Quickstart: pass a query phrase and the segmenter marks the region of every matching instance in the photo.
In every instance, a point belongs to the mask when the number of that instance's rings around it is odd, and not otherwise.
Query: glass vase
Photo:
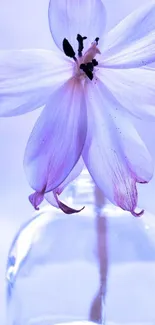
[[[99,189],[95,186],[85,171],[77,181],[67,188],[62,199],[68,204],[76,208],[80,208],[85,205],[85,209],[76,215],[66,215],[50,206],[45,206],[33,218],[23,225],[15,237],[9,251],[6,273],[7,325],[33,325],[71,324],[79,325],[92,323],[110,325],[155,325],[155,310],[154,306],[155,296],[155,217],[147,212],[140,218],[136,218],[109,203]]]
[[[105,323],[105,305],[106,283],[107,268],[106,235],[106,219],[101,212],[104,202],[103,194],[97,189],[98,195],[96,203],[94,207],[94,186],[87,174],[83,174],[79,181],[68,189],[64,196],[65,200],[74,205],[75,201],[77,209],[85,203],[86,207],[81,213],[73,215],[66,215],[59,211],[49,206],[42,208],[39,213],[20,229],[13,242],[9,252],[6,276],[7,280],[7,302],[8,310],[7,325],[49,325],[61,323],[88,321],[103,324]]]

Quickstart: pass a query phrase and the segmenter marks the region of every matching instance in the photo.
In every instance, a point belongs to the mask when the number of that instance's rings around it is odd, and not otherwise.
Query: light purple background
[[[0,220],[0,324],[3,324],[3,319],[4,301],[3,297],[4,293],[4,275],[6,256],[10,243],[16,231],[22,223],[32,215],[33,211],[27,199],[27,197],[31,191],[24,174],[22,163],[25,146],[30,132],[39,113],[40,112],[34,112],[24,116],[12,118],[0,119],[0,204],[1,211]],[[49,31],[47,18],[48,0],[0,0],[0,49],[35,48],[52,48],[52,42]],[[113,26],[121,19],[140,5],[151,2],[148,0],[105,0],[104,2],[107,9],[108,29]],[[150,211],[155,213],[155,198],[154,196],[155,182],[154,178],[150,184],[140,189],[140,204]],[[152,133],[149,137],[154,144],[154,138],[152,140],[154,125],[152,125]],[[147,131],[145,128],[145,132],[150,132],[150,127]]]

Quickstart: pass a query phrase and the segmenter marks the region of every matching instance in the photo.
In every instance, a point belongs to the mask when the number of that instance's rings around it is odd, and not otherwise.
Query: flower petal
[[[135,209],[137,205],[137,195],[136,182],[144,183],[149,181],[151,179],[153,172],[153,165],[150,155],[141,139],[127,117],[122,112],[118,103],[107,90],[103,83],[98,80],[94,85],[88,84],[85,90],[87,97],[87,104],[89,108],[89,115],[87,137],[83,154],[84,161],[91,175],[95,182],[109,200],[123,209],[129,211],[134,215],[136,214]]]
[[[45,50],[21,50],[15,51],[0,51],[0,116],[11,116],[23,114],[45,105],[51,93],[72,76],[72,66],[69,60],[63,55],[56,52]]]
[[[29,196],[29,200],[30,202],[36,210],[39,210],[39,206],[45,198],[49,203],[55,207],[60,208],[64,211],[70,211],[67,213],[73,213],[81,211],[83,208],[79,210],[76,210],[69,207],[63,203],[58,199],[58,195],[60,195],[67,186],[67,185],[78,177],[82,171],[84,166],[84,163],[82,158],[81,156],[79,160],[69,175],[64,181],[64,182],[59,185],[54,191],[51,191],[46,193],[44,188],[42,192],[37,192],[33,193]],[[73,211],[75,212],[70,212]]]
[[[153,1],[137,10],[132,13],[122,21],[113,29],[110,31],[105,39],[103,61],[103,65],[107,67],[120,68],[129,68],[147,65],[155,61],[155,2]]]
[[[72,208],[68,206],[61,201],[60,201],[56,192],[54,191],[52,191],[47,193],[42,193],[36,192],[32,193],[29,197],[29,199],[32,205],[34,206],[35,210],[39,210],[39,206],[45,198],[49,203],[55,207],[59,208],[66,214],[72,214],[81,212],[84,208],[83,206],[82,208],[77,210],[77,209]]]
[[[62,44],[64,37],[68,40],[76,51],[78,44],[76,40],[77,34],[81,34],[81,36],[87,36],[90,42],[94,41],[96,37],[102,38],[104,35],[105,26],[106,22],[106,15],[105,8],[101,0],[65,0],[67,1],[61,0],[55,0],[57,1],[50,0],[49,9],[49,24],[52,36],[57,46],[62,50]]]
[[[73,79],[71,79],[51,96],[49,101],[39,118],[35,126],[29,139],[25,153],[24,164],[27,177],[32,188],[39,192],[45,191],[46,192],[50,191],[58,187],[67,177],[79,159],[85,142],[87,127],[87,114],[85,104],[83,89],[81,83]]]
[[[57,195],[55,195],[55,196],[58,206],[64,213],[69,214],[78,213],[82,211],[85,207],[83,207],[80,209],[75,209],[68,206],[61,201],[59,200]]]
[[[44,199],[44,192],[36,192],[32,193],[29,197],[29,200],[31,204],[32,204],[35,209],[35,210],[39,210],[39,206],[42,202]]]
[[[61,209],[64,213],[69,214],[77,213],[83,210],[85,208],[83,207],[80,209],[75,209],[68,206],[59,200],[59,196],[68,185],[71,182],[77,178],[83,170],[84,164],[82,157],[81,156],[79,160],[77,163],[63,183],[59,185],[59,187],[52,192],[49,192],[45,193],[45,199],[52,205],[56,207]]]
[[[77,163],[72,170],[68,176],[63,182],[64,183],[61,183],[57,189],[57,192],[59,196],[65,188],[69,185],[69,183],[73,182],[81,173],[84,167],[84,163],[82,158],[81,156]]]
[[[123,107],[124,107],[133,115],[141,119],[150,120],[155,119],[155,70],[151,69],[142,68],[134,69],[108,69],[100,68],[98,72],[98,76],[106,85]]]

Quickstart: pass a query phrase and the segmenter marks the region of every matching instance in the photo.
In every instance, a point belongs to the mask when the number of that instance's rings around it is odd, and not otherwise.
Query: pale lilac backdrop
[[[35,120],[39,112],[34,112],[24,116],[4,119],[0,119],[0,209],[1,213],[0,218],[0,324],[3,324],[4,316],[4,272],[7,252],[11,241],[16,231],[22,223],[32,215],[33,211],[27,199],[30,189],[24,175],[22,163],[25,145]],[[47,14],[48,4],[48,0],[0,0],[0,49],[25,48],[52,48],[52,43],[48,27]],[[121,19],[140,5],[150,2],[150,0],[104,0],[107,9],[108,29],[113,26]],[[155,188],[155,178],[149,185],[140,189],[140,206],[143,202],[144,207],[152,212],[155,212],[155,200],[154,196]],[[154,144],[153,133],[154,125],[152,125],[152,133],[149,137],[150,141]],[[145,133],[148,132],[145,128]]]

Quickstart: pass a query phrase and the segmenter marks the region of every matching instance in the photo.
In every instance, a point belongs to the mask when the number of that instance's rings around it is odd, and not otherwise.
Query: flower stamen
[[[99,39],[99,37],[96,37],[95,39],[96,45],[98,45]]]
[[[81,57],[82,57],[82,52],[84,48],[83,41],[87,39],[87,37],[85,36],[83,37],[79,34],[77,34],[77,40],[79,44],[78,51],[78,56]]]
[[[92,62],[92,61],[95,57],[97,54],[101,54],[101,53],[98,47],[97,48],[97,44],[98,44],[96,40],[100,39],[98,38],[95,39],[95,40],[91,45],[89,49],[85,52],[84,57],[84,63]]]
[[[90,47],[83,55],[82,52],[84,48],[84,46],[83,41],[87,39],[87,37],[85,36],[83,37],[79,34],[77,34],[77,40],[79,45],[78,48],[78,57],[79,59],[76,58],[74,49],[66,38],[64,38],[63,43],[63,48],[65,55],[73,59],[76,63],[77,68],[76,73],[76,75],[81,77],[82,74],[81,74],[80,70],[82,70],[89,79],[92,80],[93,78],[93,73],[94,67],[98,65],[98,63],[96,59],[95,58],[96,54],[100,54],[100,51],[97,46],[98,45],[99,37],[96,37],[94,41],[92,43]]]
[[[80,67],[80,69],[84,71],[87,76],[90,80],[93,80],[93,73],[92,72],[87,65],[88,64],[81,64]]]
[[[66,38],[64,38],[63,43],[63,48],[65,55],[69,57],[75,59],[73,60],[77,61],[77,58],[75,56],[75,52],[73,48],[69,42]]]
[[[96,59],[93,59],[92,62],[89,62],[85,64],[84,63],[80,65],[80,69],[84,71],[88,78],[91,80],[93,79],[93,73],[94,67],[98,65],[98,63]]]

